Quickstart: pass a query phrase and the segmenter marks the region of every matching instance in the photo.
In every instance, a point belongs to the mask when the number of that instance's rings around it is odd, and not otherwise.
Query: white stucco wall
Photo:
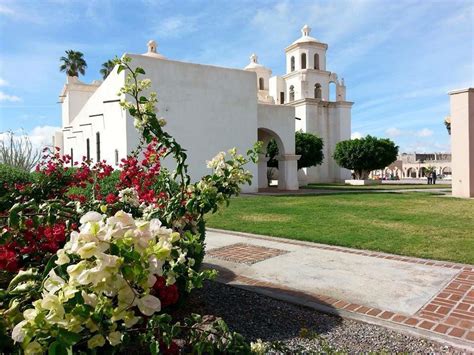
[[[132,59],[132,64],[143,67],[146,72],[145,77],[150,78],[153,84],[152,90],[158,93],[158,115],[164,117],[167,122],[165,129],[187,150],[189,169],[192,178],[196,180],[210,172],[205,163],[219,152],[235,147],[243,154],[257,141],[257,96],[256,73],[241,70],[231,69],[159,59],[138,55],[129,55]],[[131,152],[135,148],[138,141],[138,134],[134,127],[132,119],[127,119],[127,150]],[[250,163],[247,167],[255,177],[251,187],[244,187],[244,191],[257,191],[257,166]],[[174,162],[168,161],[163,164],[170,168],[174,167]]]
[[[89,139],[90,153],[90,158],[95,161],[97,157],[97,132],[100,136],[100,159],[105,160],[110,164],[115,166],[115,150],[118,150],[119,156],[119,161],[126,156],[126,141],[120,137],[125,137],[126,122],[126,118],[117,101],[119,98],[117,94],[124,81],[124,73],[118,74],[112,73],[90,97],[88,101],[84,104],[70,124],[71,128],[63,131],[63,150],[65,154],[70,154],[72,148],[75,161],[81,161],[83,156],[87,156],[87,139]]]

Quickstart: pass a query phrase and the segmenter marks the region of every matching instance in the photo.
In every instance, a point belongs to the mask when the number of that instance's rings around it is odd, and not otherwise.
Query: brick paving
[[[224,269],[220,270],[219,280],[226,283],[231,282],[259,288],[271,289],[272,292],[296,298],[304,302],[308,301],[328,306],[334,309],[357,314],[441,335],[444,339],[459,340],[469,344],[474,348],[474,266],[438,261],[420,259],[367,251],[315,244],[311,246],[305,244],[306,247],[330,250],[404,262],[408,263],[430,265],[459,270],[446,286],[414,314],[401,314],[368,306],[305,291],[296,290],[281,284],[264,281],[240,275],[236,275]],[[239,263],[253,264],[286,253],[283,250],[239,243],[207,251],[207,256],[219,258]],[[278,243],[301,245],[299,242],[288,240],[278,239]],[[269,237],[258,237],[261,239],[276,240]]]
[[[288,251],[272,248],[263,247],[259,246],[242,243],[237,243],[219,248],[213,249],[207,252],[208,256],[234,262],[248,264],[252,264],[263,261],[267,259],[287,253]]]

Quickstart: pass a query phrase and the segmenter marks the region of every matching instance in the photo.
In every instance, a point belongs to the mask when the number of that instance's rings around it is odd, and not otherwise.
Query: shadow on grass
[[[330,304],[315,296],[301,291],[293,290],[273,284],[265,283],[252,285],[247,283],[250,279],[240,277],[230,270],[219,265],[208,263],[203,263],[203,268],[216,270],[220,273],[216,282],[208,282],[202,290],[198,291],[198,297],[206,303],[205,307],[214,315],[221,317],[227,322],[232,329],[242,334],[250,341],[261,339],[265,341],[281,341],[301,336],[316,338],[341,324],[342,320],[337,314],[337,310]]]

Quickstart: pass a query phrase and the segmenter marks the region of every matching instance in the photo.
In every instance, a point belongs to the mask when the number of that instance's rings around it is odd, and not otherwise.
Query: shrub
[[[19,188],[10,188],[4,195],[13,204],[8,211],[0,211],[0,270],[10,278],[7,290],[0,290],[0,325],[1,352],[60,353],[93,352],[117,353],[129,349],[155,354],[159,352],[173,353],[177,351],[177,336],[189,343],[181,345],[191,353],[248,352],[249,347],[238,334],[229,332],[222,320],[203,326],[204,319],[194,316],[182,325],[171,320],[166,308],[177,304],[205,280],[214,277],[215,271],[199,269],[204,255],[205,225],[204,216],[229,203],[231,196],[238,194],[242,184],[251,182],[252,175],[243,168],[250,161],[256,162],[259,146],[247,152],[247,158],[237,153],[235,149],[220,153],[207,163],[213,172],[194,184],[190,182],[184,149],[162,128],[164,121],[155,114],[156,94],[145,97],[142,93],[152,85],[148,79],[140,80],[141,68],[131,69],[129,57],[117,61],[117,71],[129,71],[121,93],[133,102],[123,100],[121,104],[135,119],[135,127],[140,131],[146,146],[124,159],[118,172],[104,162],[93,164],[86,160],[69,168],[71,158],[50,150],[38,166],[35,180]],[[168,156],[175,158],[177,168],[171,172],[161,168],[161,160]],[[179,329],[188,329],[187,334],[181,333]],[[6,343],[10,336],[15,342]]]
[[[4,137],[0,141],[0,163],[4,164],[24,170],[28,172],[33,169],[39,160],[41,155],[41,152],[33,146],[28,136],[24,133],[16,136],[14,132],[11,131],[4,133]]]
[[[335,151],[333,157],[340,166],[354,171],[355,179],[366,179],[371,171],[377,169],[382,169],[389,165],[396,160],[398,153],[398,147],[389,139],[380,139],[369,135],[363,138],[341,141],[336,144]]]
[[[322,150],[324,145],[322,139],[313,134],[299,131],[295,133],[295,154],[302,155],[298,161],[298,169],[320,165],[324,159],[324,155]],[[269,143],[267,149],[267,153],[270,158],[268,162],[268,166],[278,168],[278,162],[275,158],[279,153],[278,147],[276,142],[273,138]]]
[[[29,183],[33,180],[33,176],[29,172],[19,168],[4,164],[0,164],[0,212],[8,208],[8,201],[2,201],[2,199],[8,191],[14,189],[16,184],[18,188],[27,183]]]

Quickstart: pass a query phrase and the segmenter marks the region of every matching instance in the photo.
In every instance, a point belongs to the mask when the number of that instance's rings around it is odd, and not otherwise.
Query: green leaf
[[[81,340],[81,335],[77,333],[72,332],[62,328],[60,328],[58,334],[58,340],[67,345],[67,346],[71,346],[77,343]]]
[[[64,343],[57,341],[55,341],[49,345],[48,354],[51,355],[67,355],[72,354],[72,349],[68,348]]]

